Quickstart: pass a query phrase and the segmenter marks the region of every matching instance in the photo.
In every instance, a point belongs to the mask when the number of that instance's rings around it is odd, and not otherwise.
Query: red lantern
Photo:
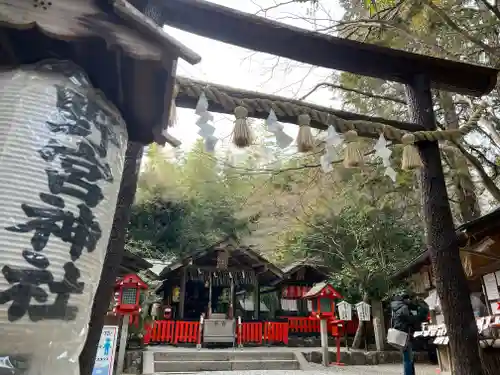
[[[304,297],[306,299],[312,301],[312,311],[311,313],[312,317],[321,319],[328,318],[335,318],[335,304],[334,300],[342,297],[332,286],[326,283],[319,283],[314,286]]]
[[[117,296],[116,313],[119,314],[138,314],[140,309],[140,291],[148,288],[147,284],[142,281],[138,275],[134,274],[129,274],[118,280],[115,285],[115,296]]]

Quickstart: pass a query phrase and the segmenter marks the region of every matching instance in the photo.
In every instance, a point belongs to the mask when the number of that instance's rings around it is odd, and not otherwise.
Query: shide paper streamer
[[[36,65],[0,73],[0,241],[2,248],[0,255],[0,374],[47,375],[75,375],[79,373],[78,358],[85,341],[92,303],[101,272],[111,228],[121,177],[127,140],[126,127],[119,113],[100,93],[93,89],[84,73],[70,62],[58,61],[47,61]]]

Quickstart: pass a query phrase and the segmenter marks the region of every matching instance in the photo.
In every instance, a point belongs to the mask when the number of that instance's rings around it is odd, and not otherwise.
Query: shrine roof
[[[328,272],[326,268],[320,264],[317,260],[313,259],[301,259],[303,260],[296,261],[282,268],[282,271],[285,277],[293,274],[297,272],[303,268],[313,268],[316,272],[320,273],[326,277],[328,276]]]
[[[326,282],[322,282],[314,285],[303,297],[303,298],[307,299],[311,299],[316,298],[320,296],[331,297],[332,299],[335,298],[342,298],[342,296],[334,289],[332,285],[331,285]]]
[[[226,238],[205,249],[193,251],[179,258],[170,265],[164,268],[159,275],[160,279],[166,279],[174,272],[184,267],[192,266],[201,268],[206,265],[210,265],[214,266],[216,262],[217,251],[222,250],[228,251],[229,255],[229,261],[228,268],[241,269],[252,269],[262,278],[270,283],[282,280],[283,274],[279,268],[262,256],[250,246],[244,246],[237,241],[231,238]]]
[[[498,233],[500,228],[500,208],[497,208],[487,214],[456,227],[457,236],[464,232],[470,239],[467,245],[469,246],[482,241],[485,237]],[[418,272],[422,267],[431,264],[430,255],[430,251],[427,249],[423,251],[395,274],[391,278],[395,280],[407,277],[414,273]]]
[[[132,273],[137,273],[140,271],[146,270],[152,267],[151,263],[139,256],[127,250],[125,250],[123,258],[120,267],[120,276]]]

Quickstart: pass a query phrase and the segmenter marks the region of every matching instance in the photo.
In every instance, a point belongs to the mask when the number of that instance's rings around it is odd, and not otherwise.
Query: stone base
[[[319,336],[289,336],[288,347],[321,347],[321,341]],[[336,346],[336,339],[333,337],[328,337],[329,346],[334,347]],[[345,339],[341,338],[341,345],[344,346],[344,340]]]
[[[370,352],[366,352],[357,350],[341,351],[341,362],[347,365],[369,365],[390,364],[401,363],[402,359],[402,354],[398,351],[390,351],[378,352],[374,351]],[[322,355],[320,351],[315,351],[311,352],[304,352],[303,355],[309,362],[318,363],[322,363]],[[415,363],[428,363],[428,354],[421,352],[414,352]],[[331,363],[336,361],[336,352],[330,350],[329,355],[329,361]]]
[[[143,350],[127,350],[125,354],[124,373],[129,374],[135,374],[137,375],[142,373]],[[122,374],[117,374],[120,375]]]

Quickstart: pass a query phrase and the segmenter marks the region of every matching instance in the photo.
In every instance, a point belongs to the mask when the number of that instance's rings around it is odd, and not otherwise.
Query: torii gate
[[[323,67],[400,82],[405,85],[412,125],[407,126],[407,131],[436,130],[436,125],[432,102],[431,87],[468,95],[479,96],[489,93],[496,84],[497,70],[489,68],[429,57],[310,32],[200,0],[133,0],[134,5],[154,16],[156,23],[168,25],[203,36],[253,50],[272,54]],[[426,233],[426,240],[437,277],[437,289],[443,305],[443,312],[447,323],[452,353],[457,360],[457,375],[482,374],[477,347],[466,344],[477,341],[477,329],[464,329],[474,323],[469,299],[459,298],[468,288],[459,255],[459,242],[455,234],[451,211],[448,199],[438,143],[431,141],[421,141],[417,144],[424,166],[421,171],[421,181],[422,201]],[[186,103],[193,99],[181,94],[177,97],[179,104]],[[469,352],[468,356],[459,355],[465,351]],[[315,124],[319,128],[325,128],[320,124]],[[250,111],[249,116],[256,114]]]

